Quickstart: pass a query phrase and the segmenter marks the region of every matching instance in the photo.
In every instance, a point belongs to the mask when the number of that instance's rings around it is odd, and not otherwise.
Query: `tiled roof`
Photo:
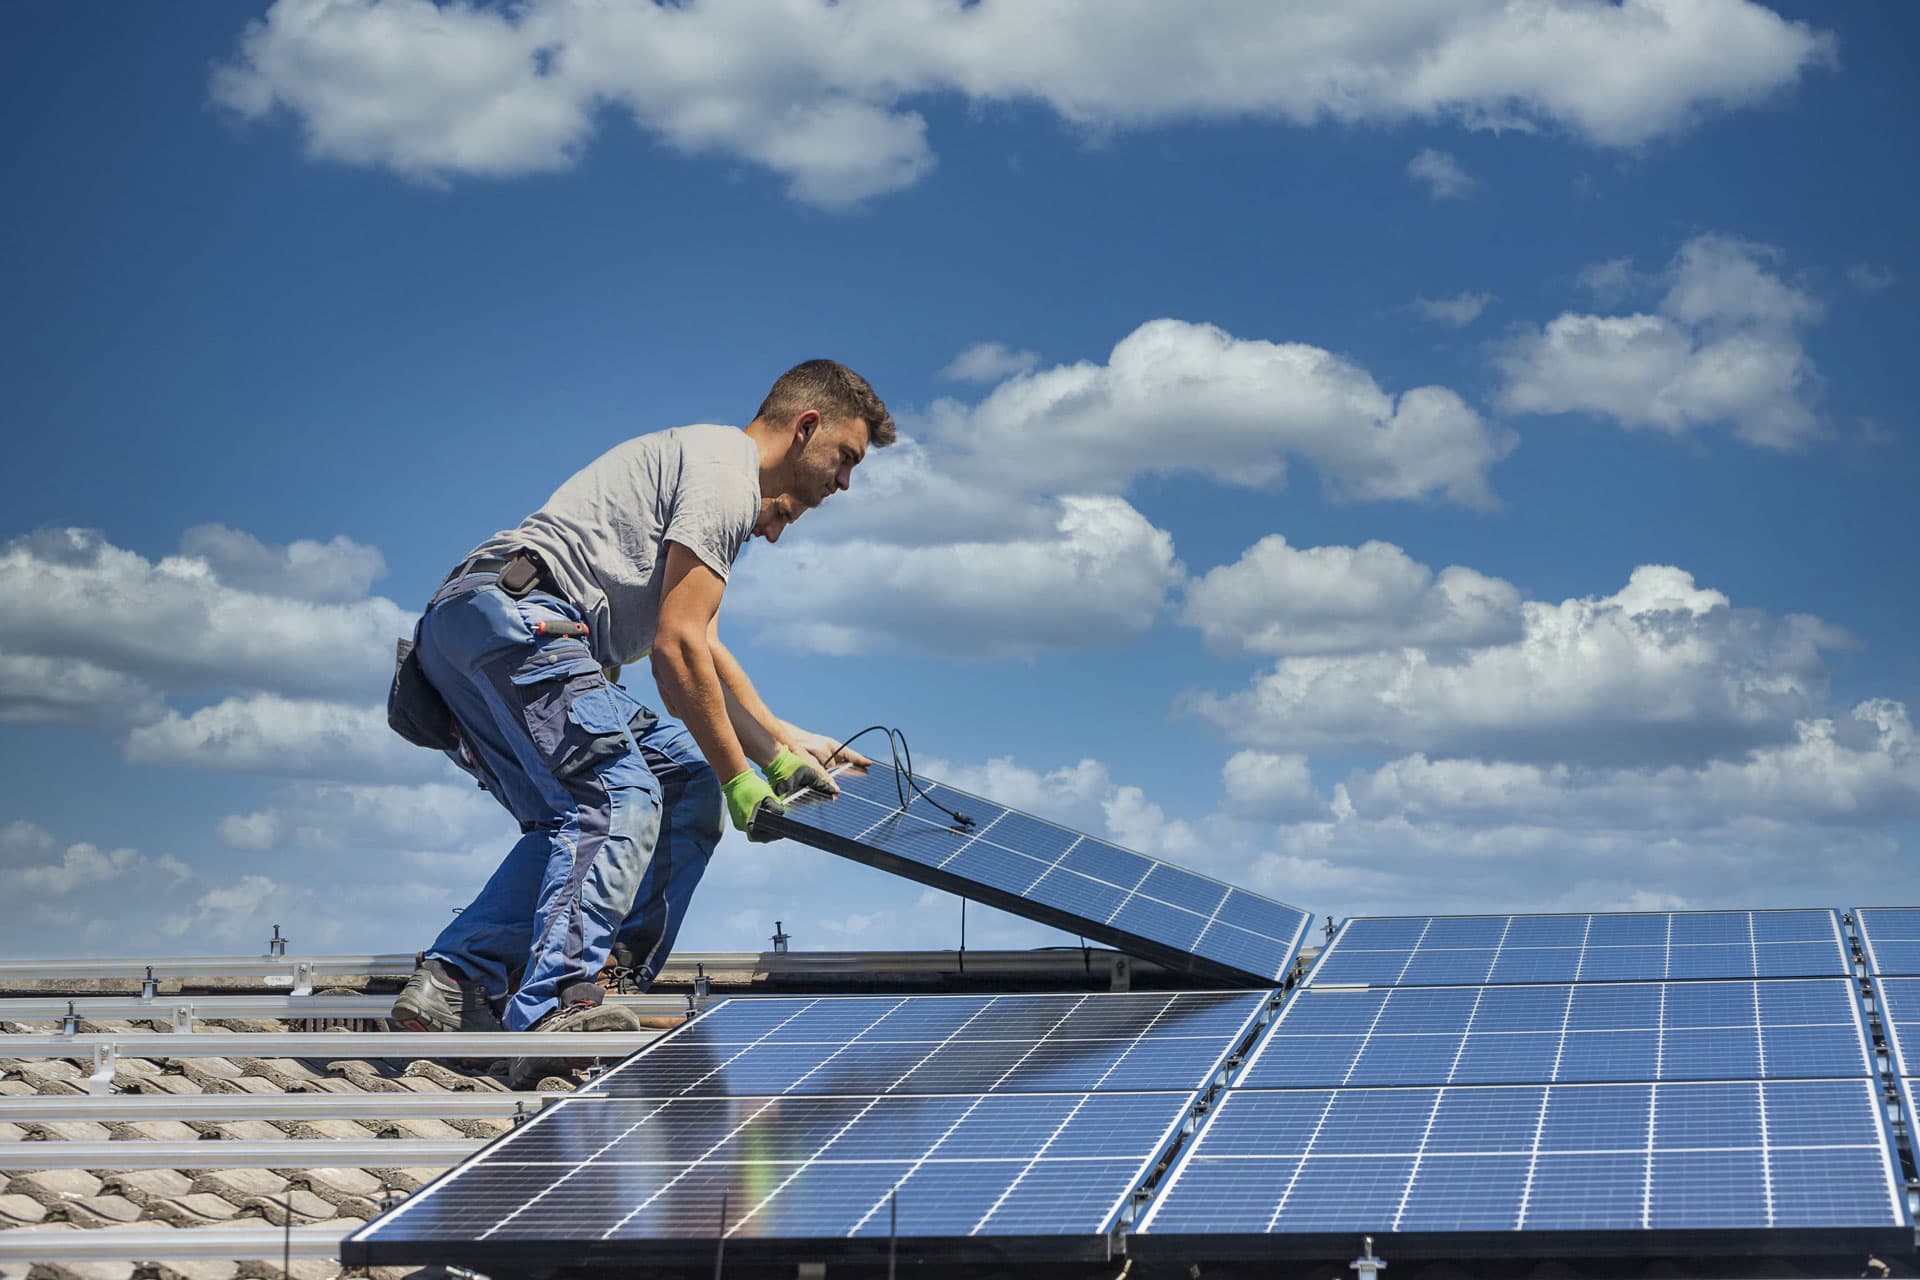
[[[453,1100],[506,1089],[504,1061],[168,1055],[172,1022],[80,1021],[77,1032],[116,1035],[121,1048],[111,1076],[114,1095],[97,1120],[0,1121],[0,1145],[17,1143],[0,1172],[0,1231],[149,1230],[244,1226],[325,1225],[342,1235],[377,1212],[384,1200],[411,1192],[441,1171],[439,1167],[408,1167],[404,1162],[316,1168],[331,1157],[321,1144],[330,1140],[458,1140],[476,1145],[509,1129],[512,1119],[460,1117],[248,1119],[196,1112],[194,1119],[113,1120],[111,1103],[120,1097],[400,1093]],[[178,1167],[31,1168],[25,1147],[66,1143],[127,1143],[130,1165],[151,1164],[131,1150],[136,1143],[203,1143],[207,1159]],[[0,1035],[0,1098],[87,1095],[92,1058],[21,1059],[6,1056],[6,1035]],[[196,1280],[284,1276],[277,1249],[269,1259],[159,1261],[140,1274]],[[136,1274],[133,1262],[9,1262],[0,1257],[0,1276],[30,1280],[116,1280]],[[221,1157],[221,1144],[283,1144],[286,1156],[267,1167],[230,1167]],[[296,1034],[303,1024],[262,1020],[196,1021],[194,1029]],[[43,1036],[61,1030],[59,1023],[6,1020],[5,1000],[0,1000],[0,1033]],[[306,1258],[290,1264],[297,1280],[321,1280],[341,1272],[330,1259]],[[574,1082],[555,1078],[543,1086],[560,1091]]]

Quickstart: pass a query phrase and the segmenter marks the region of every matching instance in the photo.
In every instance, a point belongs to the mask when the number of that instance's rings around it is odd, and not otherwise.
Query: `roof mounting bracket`
[[[1111,960],[1110,971],[1110,992],[1125,992],[1130,990],[1131,965],[1128,956],[1116,953]]]
[[[314,963],[310,960],[304,960],[296,963],[294,970],[292,996],[309,996],[313,994],[314,984]]]
[[[153,971],[153,966],[149,965],[145,967],[145,975],[141,983],[140,999],[144,1001],[150,1001],[156,998],[158,991],[158,983]]]
[[[194,1030],[193,1023],[193,1006],[189,1003],[180,1003],[173,1006],[171,1031],[177,1034],[192,1034]]]
[[[93,1096],[112,1094],[114,1077],[117,1066],[117,1044],[112,1041],[101,1041],[94,1046],[94,1069],[86,1084],[87,1092]]]

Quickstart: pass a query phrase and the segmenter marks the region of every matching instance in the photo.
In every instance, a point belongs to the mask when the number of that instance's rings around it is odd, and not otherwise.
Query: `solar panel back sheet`
[[[923,782],[924,798],[889,766],[877,765],[865,774],[841,773],[838,797],[790,802],[786,816],[762,820],[756,827],[1098,941],[1176,969],[1260,985],[1283,982],[1311,919],[1309,913],[940,784]],[[958,823],[929,800],[969,817],[971,824]]]

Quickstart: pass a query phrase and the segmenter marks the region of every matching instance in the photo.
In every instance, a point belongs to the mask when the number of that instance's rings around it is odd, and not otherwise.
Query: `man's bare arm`
[[[664,701],[685,723],[712,769],[723,780],[732,778],[752,767],[728,711],[727,689],[718,672],[710,637],[726,583],[687,548],[677,543],[668,543],[663,599],[651,653],[651,668]]]
[[[735,723],[737,729],[744,718],[773,738],[775,751],[784,746],[813,756],[823,768],[842,763],[864,766],[873,762],[857,751],[844,748],[836,752],[837,743],[785,720],[772,713],[758,694],[744,669],[719,639],[716,618],[714,629],[710,632],[709,643],[718,673],[729,694],[730,708],[737,709]]]

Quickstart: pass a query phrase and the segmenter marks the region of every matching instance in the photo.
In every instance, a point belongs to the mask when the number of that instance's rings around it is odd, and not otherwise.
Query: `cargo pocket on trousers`
[[[525,722],[534,744],[554,777],[566,780],[590,771],[602,762],[628,751],[630,741],[620,701],[596,664],[587,659],[555,663],[513,676],[513,683],[522,689]]]

